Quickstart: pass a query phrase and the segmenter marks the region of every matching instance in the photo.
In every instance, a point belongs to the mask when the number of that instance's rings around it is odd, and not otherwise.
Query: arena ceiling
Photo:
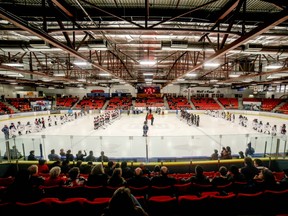
[[[249,85],[286,83],[288,76],[287,58],[288,54],[288,0],[149,0],[0,0],[0,84],[10,83],[21,85],[61,88],[69,87],[108,86],[120,84],[143,85],[159,85],[163,87],[170,85],[225,87],[233,85],[245,86]]]

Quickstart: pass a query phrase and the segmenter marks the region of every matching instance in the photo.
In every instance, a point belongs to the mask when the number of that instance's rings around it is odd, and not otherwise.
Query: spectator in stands
[[[149,174],[152,176],[160,175],[160,166],[159,165],[155,165],[153,171]]]
[[[260,189],[263,190],[275,190],[279,188],[279,184],[277,184],[275,177],[270,169],[266,168],[263,168],[260,172],[258,176],[258,179],[263,181],[262,182],[260,185],[261,186]]]
[[[144,176],[143,173],[142,169],[140,167],[136,167],[138,168],[135,168],[134,172],[134,176],[127,180],[127,183],[128,187],[131,186],[136,187],[140,187],[149,186],[150,184],[150,180],[148,176]],[[160,168],[159,166],[159,170],[160,172]]]
[[[122,169],[120,168],[114,168],[112,175],[107,181],[107,185],[110,186],[114,187],[123,186],[126,184],[126,180],[122,177]]]
[[[31,184],[30,179],[31,175],[28,169],[20,169],[16,174],[13,183],[8,186],[7,189],[4,199],[1,201],[8,202],[17,202],[15,201],[24,202],[33,202],[38,200],[41,196],[40,191]]]
[[[221,153],[221,159],[232,159],[231,149],[230,146],[225,146],[227,147],[223,147]]]
[[[70,162],[69,160],[66,160],[62,161],[62,162],[60,166],[61,170],[61,174],[64,174],[65,175],[69,173],[67,172],[71,169]]]
[[[132,177],[133,176],[133,172],[131,168],[131,167],[128,166],[127,161],[122,161],[120,166],[122,170],[122,175],[125,180],[126,180]]]
[[[96,162],[97,160],[97,159],[94,155],[93,151],[91,150],[90,149],[89,154],[85,159],[85,161],[89,161]]]
[[[38,188],[39,186],[44,184],[45,179],[44,177],[39,175],[38,170],[38,166],[34,164],[28,167],[28,171],[30,172],[30,182],[34,188],[35,187]]]
[[[64,178],[60,176],[61,172],[61,168],[59,166],[55,166],[51,168],[49,172],[49,177],[46,178],[44,182],[45,187],[46,186],[50,186],[57,185],[59,186],[64,185],[65,181],[65,179]]]
[[[72,155],[70,148],[68,151],[67,149],[66,156],[66,160],[71,161],[75,160],[74,159],[73,153]]]
[[[62,161],[64,161],[66,158],[66,154],[63,148],[61,148],[59,154],[60,156]]]
[[[283,169],[284,175],[284,177],[279,181],[280,187],[280,188],[284,190],[287,189],[288,189],[288,169]]]
[[[240,151],[238,152],[239,156],[238,155],[239,159],[244,159],[245,157],[244,152],[242,151]]]
[[[58,154],[55,153],[55,149],[51,149],[50,154],[48,154],[48,157],[49,161],[58,161],[59,160],[60,162],[61,158]]]
[[[9,127],[6,125],[4,125],[3,129],[2,127],[2,131],[4,134],[5,140],[8,140],[9,138]]]
[[[13,159],[20,159],[22,156],[21,152],[19,152],[19,151],[16,147],[16,145],[13,145],[12,150],[11,148],[9,152],[10,154],[10,158]],[[8,159],[8,153],[7,150],[4,154],[4,159]]]
[[[245,151],[245,157],[249,157],[247,156],[252,157],[253,157],[253,156],[255,152],[255,150],[252,146],[251,142],[250,141],[247,145],[247,147]]]
[[[202,166],[200,165],[196,165],[195,168],[195,175],[192,175],[190,178],[186,179],[181,179],[181,182],[188,183],[186,182],[190,182],[200,184],[210,184],[210,182],[209,177],[204,175],[204,170]]]
[[[245,178],[243,174],[241,173],[240,172],[238,167],[234,165],[231,165],[229,170],[229,174],[228,179],[230,182],[245,182]]]
[[[79,150],[77,154],[76,155],[76,160],[79,161],[80,160],[81,161],[85,161],[85,158],[87,155],[86,151],[84,149],[84,153],[83,155],[82,150]]]
[[[216,149],[214,149],[214,153],[212,153],[211,158],[211,160],[218,160],[219,158],[218,150]]]
[[[107,166],[104,167],[104,169],[105,173],[109,176],[112,176],[114,168],[115,168],[116,164],[114,161],[108,161]]]
[[[219,175],[215,175],[211,180],[211,182],[213,186],[226,185],[231,182],[229,180],[228,170],[226,166],[220,166],[219,171],[218,169]]]
[[[64,186],[74,187],[75,186],[81,186],[85,184],[86,183],[86,179],[84,177],[80,176],[80,171],[79,167],[72,167],[68,172],[68,178],[64,184]]]
[[[253,161],[251,157],[245,157],[244,160],[244,166],[240,168],[240,171],[244,176],[248,184],[253,183],[253,180],[256,175],[258,175],[259,171],[255,166],[254,167]]]
[[[149,177],[150,177],[151,171],[146,167],[145,163],[141,162],[139,166],[142,170],[143,174],[148,176]]]
[[[151,185],[160,186],[173,186],[176,182],[176,178],[172,176],[167,175],[169,174],[169,170],[166,166],[162,166],[160,169],[160,175],[156,176],[153,176],[151,179],[150,185],[151,183]]]
[[[29,155],[28,156],[27,160],[31,161],[38,160],[35,155],[35,151],[33,150],[31,150]]]
[[[108,207],[104,210],[104,213],[100,216],[112,216],[116,215],[137,216],[148,216],[148,214],[142,207],[135,197],[131,194],[130,188],[120,187],[114,193],[111,199],[110,199]]]
[[[109,177],[104,171],[104,168],[102,163],[95,165],[92,169],[89,175],[88,176],[87,180],[86,185],[91,186],[103,186],[107,185],[107,184]]]
[[[108,162],[109,160],[108,156],[105,155],[104,151],[101,151],[100,156],[99,156],[97,161],[100,162]]]
[[[49,168],[45,159],[41,159],[41,157],[38,161],[38,165],[36,166],[38,166],[38,170],[39,174],[42,174],[49,173]]]

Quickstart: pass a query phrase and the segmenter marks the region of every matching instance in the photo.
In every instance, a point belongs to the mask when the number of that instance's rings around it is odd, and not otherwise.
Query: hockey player
[[[94,118],[94,130],[98,129],[100,125],[100,121],[99,116],[95,117]]]
[[[281,127],[281,134],[284,135],[286,134],[286,125],[284,123]]]
[[[52,125],[52,120],[51,116],[48,116],[48,126],[51,127]]]
[[[270,134],[271,126],[268,121],[265,125],[264,129],[264,133]]]
[[[18,121],[17,126],[18,135],[22,135],[22,133],[25,129],[24,125],[22,125],[20,121]]]
[[[277,134],[277,126],[275,124],[272,128],[271,134],[273,135],[271,136],[276,136]]]
[[[31,133],[32,129],[32,126],[29,121],[26,123],[25,130],[26,130],[26,134],[29,133]]]
[[[11,123],[9,127],[10,134],[11,134],[13,138],[16,137],[17,131],[17,129],[15,125],[13,124],[15,123]]]

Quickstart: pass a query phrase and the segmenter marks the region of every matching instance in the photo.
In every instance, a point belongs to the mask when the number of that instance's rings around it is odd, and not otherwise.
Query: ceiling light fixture
[[[156,61],[146,60],[142,60],[144,61],[140,61],[140,65],[152,65],[156,64]]]
[[[152,73],[146,72],[148,73],[143,73],[144,76],[153,76],[153,73]]]
[[[75,62],[72,64],[79,66],[85,66],[89,64],[86,62]]]
[[[204,63],[204,66],[207,67],[216,67],[220,66],[220,64],[215,62],[208,62]]]
[[[281,65],[277,64],[270,64],[272,65],[268,65],[264,68],[269,69],[278,69],[282,67]]]
[[[99,76],[110,76],[110,74],[106,73],[99,73]]]
[[[15,62],[14,63],[12,62],[10,63],[5,63],[1,64],[4,65],[14,67],[22,67],[25,65],[23,63],[19,63]]]

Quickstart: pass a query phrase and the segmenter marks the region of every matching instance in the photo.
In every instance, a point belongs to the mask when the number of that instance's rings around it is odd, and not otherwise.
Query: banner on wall
[[[34,101],[30,102],[31,106],[34,111],[40,111],[51,110],[52,104],[52,102],[47,100],[37,100],[39,101]]]

